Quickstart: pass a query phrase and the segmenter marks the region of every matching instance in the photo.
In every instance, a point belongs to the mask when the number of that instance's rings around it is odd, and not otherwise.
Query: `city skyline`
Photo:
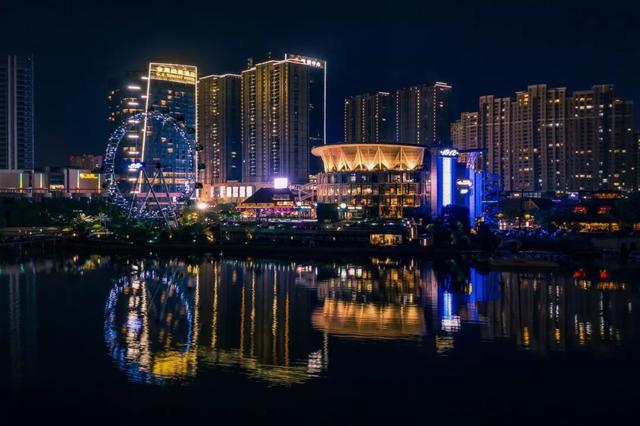
[[[640,98],[640,89],[634,84],[640,65],[634,40],[638,38],[636,6],[584,4],[580,5],[554,5],[554,21],[563,23],[537,33],[542,11],[529,15],[521,12],[544,9],[537,3],[517,5],[494,3],[487,5],[403,5],[374,10],[363,9],[353,5],[334,8],[327,4],[302,18],[292,19],[295,14],[284,5],[266,12],[271,21],[288,25],[271,25],[266,32],[260,21],[261,11],[227,5],[215,11],[215,31],[210,33],[202,23],[212,19],[213,8],[196,5],[200,13],[171,38],[135,36],[134,26],[113,9],[105,15],[106,4],[101,2],[74,7],[24,2],[9,2],[2,27],[2,51],[33,53],[35,60],[36,96],[36,163],[42,166],[45,158],[61,164],[71,152],[102,152],[106,135],[104,95],[109,77],[128,69],[136,69],[150,61],[198,64],[201,76],[243,70],[247,57],[264,60],[271,50],[274,58],[290,52],[326,59],[329,65],[327,142],[339,142],[342,138],[343,98],[359,93],[389,90],[429,81],[446,81],[455,87],[451,116],[473,109],[479,96],[494,93],[504,97],[522,87],[543,82],[573,90],[599,83],[614,83],[619,93],[636,100]],[[41,11],[18,37],[18,16],[27,13],[35,4]],[[166,1],[161,1],[152,8],[145,6],[144,13],[152,17],[160,16]],[[527,62],[525,51],[545,51],[545,60]],[[127,15],[141,12],[141,6],[128,4]],[[65,87],[65,97],[60,97],[59,87]],[[97,15],[105,22],[94,26]]]

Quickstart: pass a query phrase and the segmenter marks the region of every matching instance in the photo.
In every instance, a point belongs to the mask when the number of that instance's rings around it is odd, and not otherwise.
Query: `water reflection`
[[[224,260],[204,264],[202,270],[203,291],[210,296],[208,313],[203,312],[203,321],[209,324],[205,329],[210,333],[205,337],[209,347],[200,349],[203,363],[229,367],[241,367],[249,376],[277,383],[288,383],[301,382],[325,370],[328,360],[328,348],[326,337],[315,334],[309,324],[308,313],[313,307],[313,298],[307,289],[314,286],[315,276],[312,266],[254,261]]]
[[[187,265],[179,261],[142,261],[130,265],[129,273],[117,280],[108,297],[105,309],[104,334],[109,353],[132,380],[146,382],[160,382],[166,379],[182,379],[196,375],[197,336],[198,330],[199,272],[197,266]]]
[[[420,270],[411,265],[402,267],[382,265],[378,267],[349,264],[345,265],[333,265],[335,276],[318,281],[318,296],[323,303],[313,311],[311,320],[315,329],[337,336],[367,339],[392,339],[409,338],[426,334],[426,325],[422,307],[426,301],[421,282]]]
[[[42,326],[37,299],[47,297],[49,275],[74,276],[84,289],[104,285],[106,290],[90,293],[104,309],[102,328],[107,351],[115,366],[132,381],[145,383],[188,382],[205,370],[244,375],[271,384],[299,383],[330,373],[330,347],[345,357],[351,342],[372,342],[389,346],[396,340],[415,345],[435,357],[453,354],[472,357],[475,346],[466,343],[491,344],[498,341],[508,343],[504,348],[519,348],[544,357],[548,352],[583,352],[597,356],[614,356],[624,343],[636,343],[635,315],[637,290],[620,271],[578,269],[561,273],[480,271],[450,262],[434,266],[428,262],[375,259],[350,263],[290,262],[266,260],[211,259],[113,258],[98,256],[73,256],[61,258],[8,263],[0,266],[0,302],[8,309],[0,325],[14,383],[34,374],[39,330]],[[102,282],[86,278],[99,269]],[[85,332],[96,333],[95,327],[90,324]],[[114,278],[109,284],[103,281],[108,275]],[[82,290],[74,288],[69,297]]]

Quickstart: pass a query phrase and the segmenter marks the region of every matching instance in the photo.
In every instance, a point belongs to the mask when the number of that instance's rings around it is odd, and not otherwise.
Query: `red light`
[[[602,279],[608,279],[610,275],[606,269],[602,269],[604,270],[600,270],[599,274],[599,278]]]
[[[574,213],[578,213],[583,214],[587,213],[587,209],[585,206],[579,205],[574,207]]]

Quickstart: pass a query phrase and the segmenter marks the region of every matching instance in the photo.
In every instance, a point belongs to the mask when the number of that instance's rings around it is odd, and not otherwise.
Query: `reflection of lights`
[[[453,315],[453,297],[451,293],[446,290],[443,294],[443,312],[441,320],[442,330],[446,332],[454,332],[459,330],[461,325],[461,321],[459,315]]]
[[[424,327],[424,318],[419,305],[380,305],[372,303],[360,303],[349,301],[326,298],[323,307],[315,309],[311,321],[315,329],[323,331],[330,334],[348,337],[374,339],[398,339],[409,338],[422,335]]]
[[[188,291],[191,286],[192,275],[179,273],[173,268],[154,270],[149,271],[133,265],[131,273],[119,279],[109,294],[105,308],[104,338],[111,356],[132,381],[147,383],[159,383],[166,379],[179,378],[194,374],[196,361],[195,343],[197,330],[197,313],[192,298],[194,294]],[[195,298],[197,303],[198,293],[196,288]],[[158,309],[157,303],[162,304],[162,309]],[[163,348],[159,350],[154,350],[158,346]]]
[[[321,350],[318,350],[309,354],[308,359],[308,373],[313,374],[318,374],[322,372],[323,368],[323,355]]]

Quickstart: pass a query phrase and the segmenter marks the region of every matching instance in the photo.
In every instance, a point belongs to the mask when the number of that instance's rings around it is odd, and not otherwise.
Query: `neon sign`
[[[440,150],[439,153],[441,156],[446,157],[456,157],[460,154],[459,153],[456,149],[445,148],[447,149]]]

